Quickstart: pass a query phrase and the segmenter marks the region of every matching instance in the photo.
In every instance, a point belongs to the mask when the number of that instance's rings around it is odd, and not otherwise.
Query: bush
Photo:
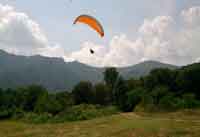
[[[76,105],[78,105],[84,103],[88,104],[93,102],[94,96],[93,90],[93,86],[91,82],[83,81],[79,83],[74,87],[73,91],[72,89],[72,94]]]
[[[55,95],[47,94],[47,93],[45,94],[39,98],[35,106],[34,111],[34,112],[39,113],[49,113],[53,115],[55,115],[61,111],[62,111],[62,107],[58,100],[56,100],[56,96]]]
[[[165,96],[161,98],[161,99],[159,103],[159,108],[160,110],[175,111],[175,110],[183,108],[183,100],[180,98],[178,98],[172,95],[173,94],[169,94]]]
[[[183,98],[184,102],[184,108],[188,109],[200,107],[200,101],[199,101],[195,99],[195,95],[190,93],[191,94],[187,93],[189,94],[184,94],[182,98]]]
[[[87,120],[92,119],[98,117],[99,117],[115,114],[119,111],[114,107],[110,106],[111,107],[104,107],[92,105],[81,104],[81,105],[74,106],[64,112],[61,113],[55,117],[54,122],[59,122],[70,121]]]
[[[0,120],[7,119],[11,118],[13,113],[13,109],[0,109]]]
[[[157,111],[157,108],[154,103],[153,97],[149,95],[149,94],[145,92],[142,97],[142,99],[140,103],[136,106],[134,111],[141,112],[153,112]]]
[[[21,119],[25,122],[37,124],[41,123],[45,123],[49,121],[50,121],[50,120],[52,117],[52,115],[47,113],[39,114],[34,113],[30,112],[32,113],[27,113],[23,116],[25,117]]]
[[[23,113],[24,114],[23,117],[17,117],[20,115],[16,115],[15,119],[19,120],[19,119],[25,122],[37,124],[50,122],[55,123],[61,122],[72,121],[87,120],[99,117],[106,116],[118,113],[118,111],[115,106],[114,108],[113,106],[106,107],[91,105],[82,104],[80,105],[74,106],[70,108],[69,108],[65,111],[60,113],[55,116],[52,115],[48,113],[36,114],[38,113]],[[17,114],[21,114],[22,113],[17,113]]]
[[[163,97],[160,101],[159,105],[161,109],[169,110],[172,111],[180,109],[188,109],[200,107],[200,103],[199,101],[195,99],[195,95],[193,94],[185,94],[181,97],[177,97],[169,94],[169,95]]]
[[[16,108],[12,116],[12,118],[16,120],[24,118],[25,114],[25,113],[22,109]]]
[[[96,84],[94,87],[94,104],[105,105],[103,106],[110,104],[111,104],[112,92],[109,88],[109,87],[102,83],[98,83],[100,84]]]
[[[139,88],[135,89],[127,93],[127,101],[126,102],[127,106],[126,110],[127,108],[127,111],[133,111],[137,104],[138,105],[142,100],[142,98],[145,91],[143,88]]]
[[[162,98],[170,93],[167,87],[163,86],[159,86],[157,87],[152,90],[150,95],[153,97],[153,101],[155,105],[158,105],[159,103],[161,98]]]

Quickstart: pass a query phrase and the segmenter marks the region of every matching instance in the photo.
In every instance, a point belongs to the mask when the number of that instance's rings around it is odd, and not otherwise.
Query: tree
[[[196,99],[196,98],[195,94],[191,93],[185,93],[187,94],[183,94],[182,97],[184,101],[184,108],[188,108],[186,109],[190,108],[189,109],[193,108],[197,108],[200,107],[200,101]]]
[[[116,69],[117,68],[112,67],[110,68],[106,68],[105,72],[104,73],[104,81],[105,81],[107,85],[111,87],[111,89],[113,89],[119,76],[119,74]]]
[[[52,115],[56,115],[58,113],[62,111],[62,107],[61,105],[58,101],[57,99],[56,101],[56,95],[52,94],[48,94],[48,92],[45,93],[38,98],[40,99],[38,99],[36,104],[35,107],[34,111],[38,113],[51,113]]]
[[[62,92],[56,93],[56,99],[59,103],[61,105],[62,109],[63,110],[67,108],[72,106],[74,104],[74,100],[72,94],[66,91],[67,92]]]
[[[93,87],[91,83],[89,82],[83,81],[81,82],[75,86],[72,92],[72,94],[74,98],[75,104],[80,104],[84,103],[88,104],[93,102],[93,95],[94,97],[93,91]]]
[[[134,89],[131,91],[127,93],[127,101],[126,99],[127,109],[126,107],[127,111],[133,111],[136,106],[141,102],[143,98],[145,93],[145,89],[141,88],[137,88],[135,89]]]
[[[4,94],[2,89],[0,87],[0,108],[3,107],[4,102],[3,101],[4,96],[3,98],[3,96]]]
[[[169,90],[174,90],[172,91],[176,90],[176,83],[175,79],[176,79],[177,72],[172,70],[163,68],[158,68],[160,69],[155,69],[151,71],[149,75],[146,77],[144,82],[146,88],[150,89],[151,90],[156,87],[159,86],[165,86],[169,88]]]
[[[200,63],[196,63],[198,64],[189,65],[191,66],[184,67],[179,71],[176,82],[180,91],[183,91],[185,93],[194,93],[197,99],[200,99],[200,83],[199,85],[200,77]]]
[[[154,88],[151,93],[150,93],[153,98],[153,101],[155,105],[158,105],[161,98],[170,93],[169,92],[169,91],[167,87],[163,86],[158,86]]]
[[[126,83],[128,87],[128,89],[129,91],[135,89],[140,88],[138,87],[143,87],[143,83],[142,78],[140,79],[134,79],[132,78],[128,80],[127,79]]]
[[[111,92],[107,86],[101,83],[97,84],[96,84],[94,88],[95,95],[95,99],[94,100],[95,104],[106,105],[110,103],[111,103],[111,96],[112,96]]]
[[[183,100],[181,98],[173,96],[175,95],[171,93],[169,93],[167,94],[161,98],[160,99],[158,107],[159,105],[159,109],[164,110],[173,111],[178,109],[182,109],[183,107]]]
[[[21,93],[23,97],[22,103],[23,105],[23,109],[26,111],[33,111],[35,106],[36,106],[36,104],[38,100],[40,97],[41,96],[46,93],[47,93],[47,90],[41,86],[36,85],[32,85],[26,88],[22,88],[21,91],[23,93]]]
[[[114,99],[114,103],[123,111],[128,111],[127,108],[127,103],[126,105],[127,98],[127,94],[128,90],[127,85],[125,81],[122,77],[119,77],[118,80],[117,85],[115,89],[116,90],[113,90]]]
[[[9,109],[14,109],[15,107],[15,90],[9,88],[7,89],[3,92],[3,101],[2,101],[4,108]]]
[[[0,94],[1,94],[0,97],[1,95],[0,100],[1,98],[0,103],[1,103],[0,106],[0,119],[4,119],[9,118],[12,116],[16,109],[15,100],[15,90],[9,88],[9,89],[4,90],[4,91],[2,90]]]

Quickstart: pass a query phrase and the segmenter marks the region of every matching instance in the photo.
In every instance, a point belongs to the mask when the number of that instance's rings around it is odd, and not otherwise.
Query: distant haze
[[[0,50],[0,88],[11,88],[30,85],[34,84],[41,85],[45,87],[51,91],[55,91],[70,90],[79,82],[83,80],[86,81],[90,81],[94,83],[101,82],[103,81],[103,74],[104,68],[97,68],[93,67],[77,62],[66,63],[63,59],[59,58],[50,58],[39,56],[33,56],[29,57],[12,55]],[[122,76],[126,79],[131,78],[138,78],[141,76],[147,75],[152,69],[159,68],[167,68],[174,69],[178,67],[171,65],[153,61],[147,61],[140,64],[133,66],[125,68],[119,68],[118,70]]]

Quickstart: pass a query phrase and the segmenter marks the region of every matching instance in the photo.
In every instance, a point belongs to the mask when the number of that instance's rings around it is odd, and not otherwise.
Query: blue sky
[[[87,41],[100,45],[109,46],[114,36],[119,36],[123,34],[127,36],[130,42],[138,39],[138,32],[139,28],[144,24],[144,20],[153,20],[159,16],[171,16],[176,23],[177,27],[179,26],[179,17],[182,11],[194,7],[200,6],[200,0],[0,0],[0,4],[7,4],[15,8],[16,12],[22,12],[28,15],[29,17],[40,25],[40,28],[44,33],[50,42],[59,44],[67,53],[74,52],[80,50],[83,43]],[[75,18],[81,14],[89,14],[97,18],[101,22],[104,27],[105,33],[105,37],[101,38],[93,31],[84,25],[72,25]]]
[[[156,16],[163,15],[170,15],[174,16],[178,13],[183,9],[189,7],[193,5],[199,5],[200,1],[196,0],[71,0],[52,0],[0,0],[4,3],[7,3],[15,7],[17,11],[21,11],[26,13],[33,19],[38,22],[45,33],[52,43],[59,43],[64,46],[67,51],[71,51],[78,50],[82,42],[87,41],[91,41],[107,45],[110,39],[115,35],[119,34],[124,33],[134,38],[137,29],[143,22],[145,18],[152,18]],[[105,30],[105,38],[101,39],[92,31],[83,25],[79,26],[73,26],[72,23],[75,17],[81,14],[90,14],[98,18],[103,25]]]

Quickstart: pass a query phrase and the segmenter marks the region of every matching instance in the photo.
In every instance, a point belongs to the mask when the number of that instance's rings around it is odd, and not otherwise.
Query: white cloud
[[[37,22],[33,21],[29,16],[24,13],[20,12],[17,12],[13,7],[6,5],[4,6],[0,4],[0,49],[16,54],[31,56],[30,55],[38,54],[51,57],[62,57],[66,59],[66,61],[70,61],[74,60],[66,56],[68,56],[68,55],[64,49],[58,44],[50,44],[50,43],[46,36]]]
[[[178,21],[169,16],[158,16],[151,20],[145,19],[144,23],[141,26],[138,30],[138,36],[136,40],[131,40],[125,35],[114,36],[108,46],[108,51],[107,49],[106,53],[104,48],[97,51],[97,53],[103,51],[102,57],[97,55],[91,56],[88,52],[88,48],[82,48],[80,51],[76,52],[75,51],[76,55],[75,59],[87,64],[101,66],[125,66],[135,64],[142,61],[147,60],[155,60],[168,63],[179,65],[183,65],[188,64],[194,62],[200,58],[200,45],[199,47],[200,39],[199,40],[200,32],[200,7],[194,7],[189,9],[182,12],[180,16],[180,20],[183,21],[180,26],[175,22]],[[93,43],[93,47],[97,48],[99,46],[94,44]]]
[[[34,21],[27,15],[23,13],[15,11],[15,9],[9,6],[0,5],[0,48],[13,53],[26,55],[39,54],[52,57],[63,57],[66,61],[70,61],[77,60],[83,63],[95,66],[125,66],[135,64],[145,60],[155,60],[168,63],[183,65],[197,61],[200,57],[200,45],[199,47],[200,39],[199,40],[200,32],[200,7],[193,7],[187,10],[185,10],[181,13],[179,19],[183,22],[177,25],[177,20],[169,16],[159,16],[152,19],[145,19],[143,23],[138,30],[138,37],[134,40],[123,34],[113,37],[108,45],[99,45],[92,42],[86,42],[82,45],[80,50],[71,53],[67,53],[61,45],[57,44],[50,44],[49,40],[48,40],[38,24]],[[90,54],[90,49],[94,50],[96,54]]]
[[[72,53],[67,57],[69,58],[80,61],[80,62],[96,66],[102,66],[102,61],[106,53],[106,48],[104,46],[100,45],[95,45],[94,43],[90,42],[84,42],[86,43],[82,43],[84,44],[82,45],[80,50]],[[95,51],[95,54],[91,54],[90,52],[90,48],[91,49]]]
[[[46,37],[40,28],[40,26],[35,22],[28,17],[25,13],[17,12],[13,7],[6,5],[7,6],[0,5],[0,49],[3,49],[9,52],[12,52],[18,54],[23,54],[27,55],[36,54],[38,49],[46,47],[48,43],[48,41]]]
[[[182,15],[185,22],[189,25],[195,26],[193,25],[198,26],[200,25],[200,7],[193,7],[188,10],[186,10],[182,11]]]

